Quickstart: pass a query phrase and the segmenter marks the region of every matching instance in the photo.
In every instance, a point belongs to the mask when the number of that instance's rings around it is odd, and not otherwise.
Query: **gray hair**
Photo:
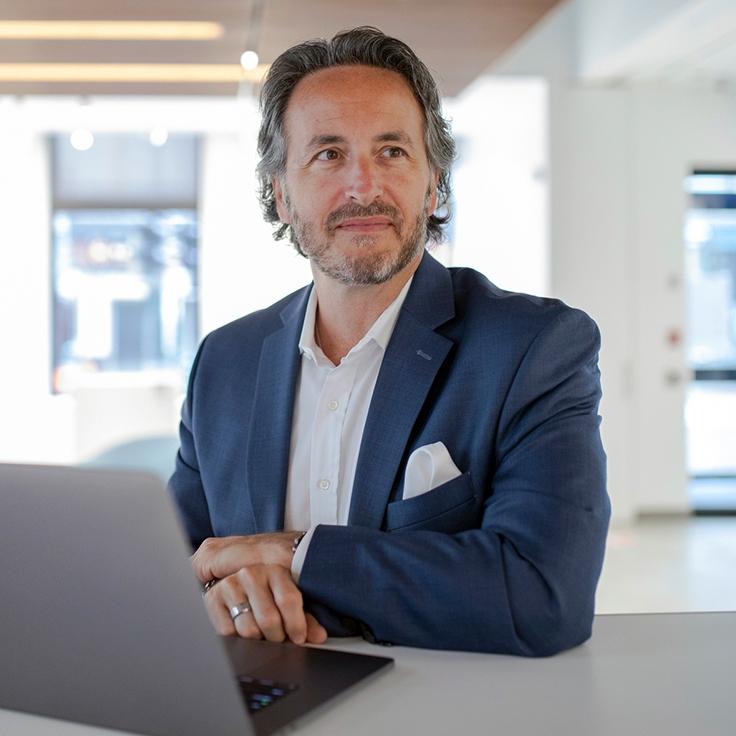
[[[280,222],[272,180],[285,174],[287,149],[284,127],[284,119],[290,96],[301,79],[310,74],[333,66],[356,65],[372,66],[396,72],[404,77],[422,109],[425,123],[425,144],[429,162],[439,175],[437,190],[437,210],[443,214],[432,213],[427,220],[427,239],[438,242],[443,240],[443,226],[450,220],[450,167],[455,156],[455,146],[448,121],[442,117],[437,86],[428,69],[408,45],[372,27],[365,26],[338,33],[332,40],[314,39],[297,45],[284,52],[272,64],[261,91],[260,100],[262,118],[258,139],[258,152],[261,158],[257,167],[259,183],[259,198],[266,222],[280,223],[273,233],[276,240],[282,239],[289,230],[289,225]]]

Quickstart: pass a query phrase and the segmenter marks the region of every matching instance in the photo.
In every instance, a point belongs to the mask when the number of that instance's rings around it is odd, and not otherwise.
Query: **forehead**
[[[375,67],[355,65],[333,67],[309,74],[297,84],[290,98],[285,115],[286,134],[290,141],[297,143],[316,134],[344,134],[348,132],[358,133],[367,130],[402,130],[413,138],[422,139],[424,126],[423,113],[407,82],[399,73]]]

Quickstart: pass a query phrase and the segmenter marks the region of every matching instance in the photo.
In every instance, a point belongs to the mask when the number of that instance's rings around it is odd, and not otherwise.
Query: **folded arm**
[[[424,647],[509,653],[533,656],[548,655],[578,644],[589,638],[594,610],[594,594],[602,563],[610,509],[605,489],[605,457],[600,442],[597,410],[600,394],[597,358],[599,339],[595,324],[580,312],[569,310],[545,328],[531,345],[514,378],[500,418],[491,487],[477,490],[486,498],[479,527],[450,534],[432,530],[435,519],[406,531],[382,531],[366,528],[319,525],[315,530],[298,583],[306,598],[363,623],[378,641]]]

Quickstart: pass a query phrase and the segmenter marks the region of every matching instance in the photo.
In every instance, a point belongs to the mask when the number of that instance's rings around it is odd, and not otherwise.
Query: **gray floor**
[[[609,536],[605,563],[598,589],[596,608],[598,613],[702,611],[736,610],[736,517],[647,517],[630,526],[611,529]]]

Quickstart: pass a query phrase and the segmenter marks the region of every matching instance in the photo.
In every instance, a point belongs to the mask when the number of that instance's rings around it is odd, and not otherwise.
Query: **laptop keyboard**
[[[238,676],[238,684],[247,706],[249,712],[254,713],[268,706],[297,689],[298,685],[292,684],[277,683],[271,680],[259,679],[247,676]]]

